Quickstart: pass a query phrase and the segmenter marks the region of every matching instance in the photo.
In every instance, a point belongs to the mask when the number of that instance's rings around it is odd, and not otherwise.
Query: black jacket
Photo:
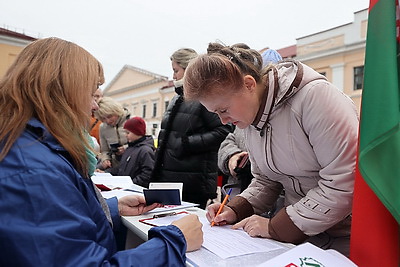
[[[181,88],[175,88],[178,94],[173,98],[164,115],[161,125],[161,129],[158,139],[158,148],[156,154],[156,162],[151,181],[158,182],[183,182],[183,200],[200,204],[203,208],[208,200],[216,197],[216,182],[218,173],[217,160],[217,155],[220,144],[225,138],[228,133],[232,131],[231,126],[223,125],[216,114],[209,112],[198,102],[191,102],[183,101],[182,91]]]
[[[114,168],[109,172],[113,175],[130,176],[135,184],[148,188],[149,183],[151,174],[154,166],[155,158],[155,154],[154,139],[150,136],[143,136],[143,137],[131,143],[128,143],[128,147],[123,154],[121,159],[120,164],[117,168]]]

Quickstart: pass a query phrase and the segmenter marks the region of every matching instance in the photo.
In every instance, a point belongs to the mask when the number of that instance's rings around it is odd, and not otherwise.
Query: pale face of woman
[[[95,88],[97,89],[92,93],[90,105],[91,108],[89,113],[87,114],[92,114],[94,111],[98,110],[99,107],[97,103],[98,102],[96,96],[96,95],[100,90],[100,94],[101,93],[100,89]]]
[[[95,111],[98,110],[99,106],[98,106],[97,102],[94,97],[92,97],[91,106],[91,112],[88,113],[90,114]]]
[[[259,107],[259,102],[257,94],[254,87],[250,86],[245,83],[241,89],[234,93],[226,89],[227,90],[215,88],[218,93],[201,98],[200,102],[208,111],[216,113],[219,117],[222,123],[225,124],[231,123],[241,129],[248,127],[254,120],[258,111]],[[226,93],[219,93],[224,92]]]
[[[118,120],[119,116],[117,115],[110,114],[112,115],[108,115],[101,120],[110,126],[114,127],[116,124]]]
[[[95,100],[97,103],[102,99],[103,95],[101,89],[97,89],[94,94],[93,96]]]
[[[173,77],[173,79],[179,81],[177,80],[181,80],[184,76],[185,69],[183,68],[173,60],[172,61]]]

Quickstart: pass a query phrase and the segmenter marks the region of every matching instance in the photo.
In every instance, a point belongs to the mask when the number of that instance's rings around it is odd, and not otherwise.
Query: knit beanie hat
[[[128,119],[125,123],[123,128],[139,136],[144,136],[146,133],[146,124],[144,120],[140,117],[135,117]]]
[[[263,67],[265,67],[271,63],[276,63],[282,60],[282,58],[280,54],[275,50],[271,49],[267,49],[269,50],[264,51],[261,56],[262,56],[263,62]]]

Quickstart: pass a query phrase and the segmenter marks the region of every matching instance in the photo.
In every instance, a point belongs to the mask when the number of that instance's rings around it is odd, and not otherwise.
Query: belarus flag
[[[350,259],[361,267],[373,267],[399,266],[399,234],[400,212],[400,123],[399,52],[399,13],[398,0],[370,0],[365,62],[364,83],[362,97],[358,161],[358,165],[354,193],[353,216],[350,247]]]

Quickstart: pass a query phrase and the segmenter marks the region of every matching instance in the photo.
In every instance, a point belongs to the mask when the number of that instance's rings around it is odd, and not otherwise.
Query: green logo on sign
[[[306,257],[302,258],[300,258],[301,263],[300,266],[303,267],[303,266],[306,267],[324,267],[324,265],[316,260],[312,258]]]

